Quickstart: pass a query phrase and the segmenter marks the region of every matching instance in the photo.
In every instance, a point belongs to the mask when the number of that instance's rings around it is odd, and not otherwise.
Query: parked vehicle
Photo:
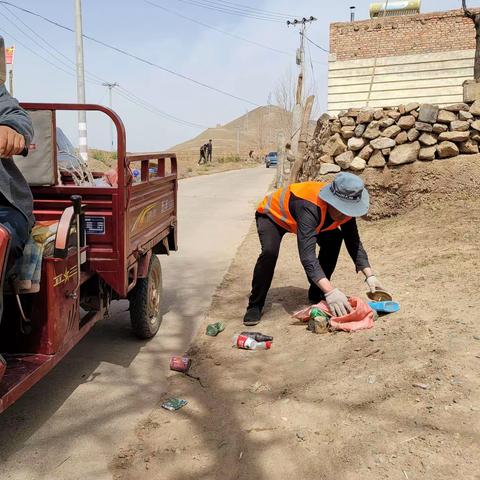
[[[28,103],[22,105],[31,115],[36,131],[28,158],[15,160],[29,182],[34,198],[34,212],[38,226],[48,225],[54,231],[51,248],[45,247],[39,261],[41,275],[37,289],[17,289],[12,281],[5,279],[5,307],[0,326],[0,413],[12,404],[53,368],[94,325],[108,314],[109,305],[113,300],[126,299],[130,301],[131,330],[141,339],[151,338],[158,332],[161,323],[162,281],[161,265],[157,255],[177,250],[177,161],[174,153],[127,154],[125,129],[121,119],[111,110],[97,105]],[[57,111],[101,111],[113,121],[117,132],[117,182],[113,185],[77,185],[65,170],[77,167],[78,158],[56,125]],[[133,163],[140,169],[139,179],[134,183],[132,176]],[[0,261],[0,276],[3,280],[3,265]],[[59,175],[60,162],[65,167]],[[102,174],[93,172],[95,178]]]
[[[270,168],[272,166],[277,166],[278,162],[278,157],[277,152],[270,152],[266,155],[265,160],[266,168]]]

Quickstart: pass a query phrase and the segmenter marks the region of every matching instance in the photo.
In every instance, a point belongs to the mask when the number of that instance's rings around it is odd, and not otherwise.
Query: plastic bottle
[[[140,182],[141,180],[140,171],[138,169],[134,168],[132,171],[133,178],[133,182],[136,183]]]
[[[271,347],[271,342],[269,341],[261,342],[257,342],[255,339],[245,335],[238,334],[233,336],[233,345],[241,349],[251,350],[270,349]]]
[[[321,318],[329,320],[329,316],[322,310],[316,307],[313,307],[310,312],[310,318],[312,319]]]
[[[258,342],[264,342],[268,341],[271,342],[273,341],[273,337],[268,335],[265,335],[259,332],[251,332],[245,331],[240,334],[241,335],[242,335],[250,337],[254,339]]]

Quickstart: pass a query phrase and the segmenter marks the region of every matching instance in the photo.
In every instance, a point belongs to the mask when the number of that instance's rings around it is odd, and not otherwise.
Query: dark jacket
[[[317,283],[320,279],[325,278],[325,274],[322,269],[317,258],[316,249],[318,235],[315,230],[321,222],[321,212],[318,206],[306,200],[299,198],[292,194],[289,203],[289,210],[297,223],[297,241],[300,259],[307,275],[313,282]],[[367,254],[360,239],[355,218],[351,218],[349,221],[340,226],[341,231],[345,245],[350,256],[355,264],[357,272],[365,268],[370,266]],[[326,228],[334,222],[327,213],[324,221],[323,228]]]
[[[28,220],[31,228],[35,222],[33,214],[33,200],[30,188],[20,171],[14,163],[12,158],[0,158],[0,193],[6,201],[21,212]],[[30,118],[27,112],[20,107],[16,99],[12,98],[3,84],[0,88],[0,125],[7,126],[13,129],[24,136],[27,148],[33,137],[33,126]]]

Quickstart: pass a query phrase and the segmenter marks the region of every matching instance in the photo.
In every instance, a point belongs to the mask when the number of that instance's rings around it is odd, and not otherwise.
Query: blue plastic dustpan
[[[379,313],[394,313],[398,311],[399,311],[400,307],[398,303],[393,301],[385,301],[381,302],[370,302],[368,303],[371,308],[375,310]]]

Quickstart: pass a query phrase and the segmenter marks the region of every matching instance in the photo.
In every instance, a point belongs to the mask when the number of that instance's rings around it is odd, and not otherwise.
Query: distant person
[[[212,152],[213,148],[212,143],[212,139],[209,139],[209,142],[205,145],[207,145],[207,162],[212,162]]]
[[[207,144],[203,144],[200,148],[200,157],[198,163],[198,165],[205,164],[207,161]]]
[[[254,150],[250,150],[249,153],[249,158],[251,159],[253,158]]]

